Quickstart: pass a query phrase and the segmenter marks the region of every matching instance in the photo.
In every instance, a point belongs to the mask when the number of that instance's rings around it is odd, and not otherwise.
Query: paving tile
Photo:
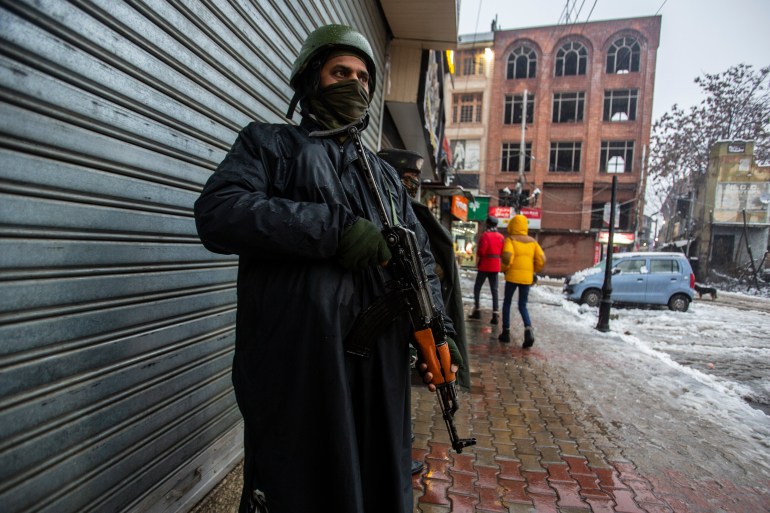
[[[536,472],[544,470],[544,468],[541,464],[538,456],[534,455],[522,454],[518,453],[518,455],[522,465],[521,467],[523,471],[524,470],[532,472]]]
[[[545,471],[541,472],[531,472],[522,470],[522,475],[527,482],[527,490],[529,494],[550,495],[556,495],[555,490],[549,486],[547,479],[548,474]]]
[[[517,461],[502,460],[498,459],[497,461],[501,470],[498,475],[498,483],[501,479],[508,480],[524,481],[525,480],[520,471],[521,467],[521,462]]]
[[[512,443],[501,443],[495,442],[494,447],[496,450],[496,461],[502,458],[507,459],[517,459],[516,445]]]
[[[424,492],[419,500],[419,504],[426,503],[450,506],[451,505],[447,497],[448,490],[452,483],[448,481],[433,479],[429,479],[423,478]]]
[[[531,455],[539,457],[540,453],[535,446],[534,441],[530,439],[514,438],[512,440],[515,444],[517,449],[517,453],[523,455]]]
[[[503,503],[508,509],[508,513],[535,513],[534,506],[531,502],[527,503],[518,503],[508,502],[504,501]]]
[[[451,462],[445,459],[438,459],[428,456],[424,460],[426,468],[423,472],[427,479],[437,479],[447,481],[451,481],[449,469]]]
[[[418,500],[418,505],[415,511],[418,513],[451,513],[451,505],[443,506],[431,504],[421,503],[420,504]]]
[[[498,492],[497,488],[477,488],[479,495],[479,502],[476,507],[476,511],[480,512],[501,513],[506,513],[507,509],[504,507]]]
[[[498,485],[497,478],[500,471],[499,466],[489,467],[481,466],[477,465],[475,468],[478,474],[474,485],[479,488],[496,488]]]
[[[449,444],[434,442],[430,442],[430,450],[429,457],[436,459],[443,459],[449,461],[450,459],[450,453],[451,445]]]
[[[581,451],[588,461],[589,467],[593,469],[600,468],[612,468],[612,466],[606,461],[605,456],[602,452],[598,451]]]
[[[461,495],[450,493],[448,497],[451,502],[451,513],[474,513],[477,511],[476,506],[478,504],[479,500],[478,496],[465,495]]]
[[[546,469],[548,473],[548,480],[551,481],[574,482],[576,481],[570,474],[568,465],[564,464],[550,463],[546,465]]]
[[[544,496],[533,494],[531,496],[537,513],[559,513],[557,507],[556,500],[556,496]]]
[[[451,474],[453,483],[449,490],[449,493],[453,493],[465,495],[475,495],[475,483],[477,479],[477,475],[475,473],[453,472]]]
[[[561,453],[558,447],[549,447],[537,446],[537,448],[540,452],[541,456],[541,463],[545,465],[549,463],[557,463],[562,462]]]
[[[471,453],[465,453],[461,454],[455,454],[453,458],[453,462],[451,466],[452,471],[460,472],[475,473],[474,465],[475,459],[475,455]]]
[[[579,485],[582,490],[591,490],[600,491],[599,478],[594,474],[571,474],[572,478],[577,481]]]
[[[475,466],[483,466],[492,467],[499,466],[495,460],[496,455],[496,451],[492,448],[488,449],[482,448],[475,448],[474,451],[476,455]]]
[[[593,472],[598,476],[600,487],[608,489],[621,489],[628,488],[626,484],[621,481],[619,473],[614,469],[597,469]]]
[[[652,504],[644,502],[640,502],[639,505],[645,512],[650,513],[674,513],[674,510],[666,504]],[[746,510],[749,511],[754,511],[754,510]],[[758,511],[762,510],[755,510]]]
[[[502,498],[502,502],[512,502],[532,504],[532,502],[527,491],[527,481],[512,480],[500,478],[499,477],[498,482],[503,489]]]
[[[615,510],[618,513],[644,513],[642,509],[638,506],[634,500],[634,494],[629,490],[623,490],[619,489],[617,490],[613,490],[611,494],[616,503]]]
[[[587,466],[587,460],[583,458],[575,457],[563,456],[562,459],[569,465],[571,474],[588,474],[592,475],[595,473]]]
[[[558,496],[557,505],[561,508],[588,508],[588,504],[584,502],[579,494],[579,487],[577,483],[572,483],[556,481],[549,481],[549,485],[556,490]]]
[[[615,505],[614,501],[610,498],[586,497],[586,502],[590,505],[592,513],[615,513],[614,505]]]

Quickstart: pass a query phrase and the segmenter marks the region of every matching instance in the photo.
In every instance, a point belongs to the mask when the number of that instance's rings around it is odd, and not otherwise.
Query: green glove
[[[337,261],[348,270],[361,270],[373,265],[381,264],[390,260],[392,255],[380,230],[370,221],[364,218],[359,218],[345,230],[340,240],[337,253]]]
[[[452,364],[456,364],[459,368],[463,368],[464,364],[463,358],[455,341],[451,337],[447,336],[446,339],[449,349],[451,361]]]

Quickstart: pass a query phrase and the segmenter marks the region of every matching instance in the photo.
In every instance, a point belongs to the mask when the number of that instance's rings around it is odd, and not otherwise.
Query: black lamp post
[[[613,176],[612,182],[608,245],[605,267],[605,274],[602,289],[602,297],[599,309],[599,315],[596,329],[603,332],[607,332],[610,330],[609,325],[609,321],[611,306],[611,297],[612,287],[611,283],[612,269],[612,261],[614,238],[614,231],[616,200],[617,176]]]

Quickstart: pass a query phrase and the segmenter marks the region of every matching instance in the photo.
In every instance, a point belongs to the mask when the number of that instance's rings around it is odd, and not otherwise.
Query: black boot
[[[411,474],[413,475],[418,474],[423,470],[424,466],[423,462],[416,460],[412,460],[411,463]]]
[[[529,348],[533,345],[535,341],[534,332],[534,328],[530,326],[525,328],[524,337],[524,341],[523,348]]]
[[[475,308],[471,314],[470,313],[469,319],[474,319],[472,320],[480,319],[481,317],[480,310],[477,308]]]
[[[510,341],[510,333],[509,329],[503,329],[500,334],[498,338],[499,341],[503,343],[509,343]]]
[[[489,324],[496,325],[498,324],[498,314],[497,312],[493,312],[492,317]]]

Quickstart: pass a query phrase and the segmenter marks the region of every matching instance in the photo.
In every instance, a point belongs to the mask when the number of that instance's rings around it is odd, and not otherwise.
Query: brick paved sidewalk
[[[518,343],[499,344],[482,323],[468,323],[469,347],[473,385],[470,393],[461,394],[456,423],[459,435],[464,438],[471,432],[478,439],[477,445],[457,454],[452,450],[435,395],[420,387],[413,387],[414,432],[413,457],[426,463],[425,471],[413,479],[415,510],[423,513],[504,512],[669,512],[674,510],[655,493],[652,486],[602,433],[598,427],[573,410],[570,404],[579,404],[578,398],[558,376],[553,376],[537,347],[523,352]]]
[[[415,512],[426,513],[584,513],[588,512],[659,513],[770,513],[770,494],[767,489],[737,485],[727,478],[720,480],[690,475],[673,468],[651,475],[644,475],[625,455],[628,448],[613,443],[605,423],[594,407],[584,404],[570,385],[563,366],[552,365],[553,349],[564,340],[551,340],[547,337],[565,337],[559,330],[542,330],[537,333],[538,340],[531,350],[521,350],[522,334],[512,329],[512,343],[503,345],[496,340],[500,329],[487,324],[492,313],[482,310],[482,321],[466,323],[472,382],[472,391],[460,394],[456,423],[459,437],[475,436],[479,442],[458,455],[452,450],[435,394],[420,386],[412,387],[414,430],[413,458],[426,462],[425,470],[413,479]],[[595,365],[590,361],[572,360],[574,365]]]

